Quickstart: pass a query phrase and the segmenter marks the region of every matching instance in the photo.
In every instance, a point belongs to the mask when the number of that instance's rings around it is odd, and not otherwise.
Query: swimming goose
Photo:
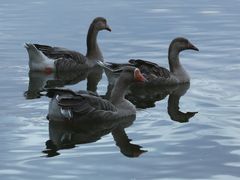
[[[122,118],[128,116],[135,115],[136,111],[135,106],[127,100],[125,98],[125,93],[129,85],[134,82],[137,81],[143,82],[145,79],[138,68],[126,66],[122,70],[121,74],[114,87],[109,101],[104,99],[100,97],[89,94],[76,93],[70,90],[52,89],[47,90],[50,95],[48,96],[53,98],[52,99],[49,106],[49,110],[48,119],[58,121],[70,120],[74,121],[74,117],[79,117],[76,119],[83,121],[90,118],[99,120],[100,119],[115,119]]]
[[[99,60],[103,61],[103,56],[97,42],[97,36],[99,31],[104,30],[111,31],[110,27],[109,27],[105,18],[101,17],[96,17],[92,22],[89,28],[87,38],[87,51],[86,56],[78,52],[59,47],[53,47],[45,45],[25,43],[25,47],[28,51],[29,59],[29,64],[30,70],[35,71],[43,71],[47,73],[50,73],[54,71],[70,71],[88,68],[94,67],[96,63],[95,60]]]
[[[140,70],[144,75],[144,77],[148,80],[147,84],[154,85],[171,85],[175,84],[186,83],[190,81],[190,77],[186,71],[183,67],[180,62],[179,57],[180,52],[186,50],[190,49],[192,50],[199,51],[198,48],[193,45],[190,41],[185,38],[181,37],[178,37],[173,40],[170,44],[168,53],[168,57],[170,69],[170,71],[167,69],[160,66],[155,63],[144,60],[137,59],[133,59],[129,60],[129,64],[125,64],[109,63],[106,65],[110,68],[114,69],[118,69],[127,65],[131,65],[136,67],[140,69]],[[111,79],[109,73],[106,73],[108,77],[108,79]]]

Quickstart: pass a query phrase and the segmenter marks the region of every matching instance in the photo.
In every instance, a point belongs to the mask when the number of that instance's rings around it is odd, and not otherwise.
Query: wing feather
[[[146,78],[147,77],[151,79],[158,78],[169,78],[170,76],[170,71],[165,68],[162,67],[155,63],[149,61],[138,59],[132,59],[128,61],[130,62],[129,63],[134,65],[139,68],[142,73],[146,74]]]
[[[37,49],[43,52],[44,55],[51,59],[56,60],[55,63],[57,69],[61,69],[62,70],[71,68],[72,69],[76,69],[80,67],[78,66],[82,67],[82,64],[85,64],[87,60],[86,56],[76,51],[65,49],[67,48],[55,47],[54,47],[46,45],[34,44]]]

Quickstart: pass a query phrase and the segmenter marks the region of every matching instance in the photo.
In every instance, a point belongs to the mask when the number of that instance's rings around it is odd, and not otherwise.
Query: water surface
[[[206,0],[195,2],[189,0],[179,1],[154,0],[146,1],[141,0],[135,1],[62,1],[24,0],[12,1],[2,0],[0,7],[0,85],[1,108],[0,137],[1,148],[0,155],[0,177],[5,180],[16,179],[97,179],[239,179],[240,155],[239,91],[240,87],[239,79],[240,35],[239,13],[240,1],[214,1]],[[113,32],[100,32],[98,40],[106,61],[119,62],[125,62],[131,58],[141,58],[153,61],[167,67],[167,52],[168,46],[172,39],[178,36],[185,36],[199,48],[201,52],[187,51],[182,53],[180,58],[192,78],[190,87],[184,95],[180,97],[179,102],[180,112],[198,112],[185,123],[174,121],[168,110],[170,99],[168,95],[150,103],[151,107],[138,109],[137,116],[130,126],[127,126],[124,130],[132,144],[146,152],[142,153],[137,157],[130,157],[123,153],[116,143],[116,136],[108,132],[92,143],[76,144],[74,148],[57,150],[58,154],[50,158],[43,152],[46,148],[45,142],[49,140],[52,131],[46,118],[49,100],[47,97],[25,99],[24,92],[29,89],[28,58],[27,53],[23,46],[24,42],[32,42],[60,46],[79,51],[84,53],[86,49],[85,39],[88,27],[92,19],[97,16],[103,16],[107,18]],[[105,94],[107,90],[107,79],[104,75],[98,86],[98,94]],[[65,86],[75,90],[86,90],[86,81]]]

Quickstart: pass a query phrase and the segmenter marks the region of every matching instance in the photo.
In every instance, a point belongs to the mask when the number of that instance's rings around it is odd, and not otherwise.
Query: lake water
[[[239,59],[240,55],[240,4],[240,0],[224,1],[212,1],[208,0],[198,1],[157,0],[117,1],[104,0],[82,1],[4,0],[0,0],[0,96],[1,100],[0,109],[1,120],[0,125],[0,180],[53,179],[128,179],[132,180],[155,179],[240,179],[240,120],[239,116],[240,108],[240,83],[239,79],[240,63]],[[172,39],[178,36],[185,36],[199,48],[201,52],[187,51],[181,53],[181,61],[191,76],[191,84],[185,95],[160,96],[157,101],[150,102],[148,108],[141,104],[135,120],[127,121],[118,132],[103,131],[95,139],[85,140],[84,133],[75,135],[77,144],[49,155],[42,152],[46,150],[45,142],[52,138],[62,138],[62,133],[71,134],[71,129],[54,129],[46,118],[49,100],[47,97],[32,99],[26,99],[23,93],[29,89],[28,58],[27,52],[22,45],[26,42],[30,42],[46,44],[69,48],[85,53],[86,49],[85,41],[87,30],[92,19],[97,16],[106,17],[112,29],[111,33],[104,31],[100,32],[98,41],[106,61],[119,62],[125,62],[131,58],[140,58],[153,61],[168,68],[167,57],[168,46]],[[171,114],[171,106],[179,102],[180,109],[183,113],[190,112],[199,112],[191,117],[185,117],[185,123],[181,123],[175,119],[182,119],[183,114]],[[98,94],[105,94],[107,89],[107,79],[104,75],[98,86]],[[75,90],[86,90],[86,82],[83,81],[77,84],[65,86]],[[98,126],[86,127],[97,131]],[[83,138],[82,142],[77,142],[79,138]]]

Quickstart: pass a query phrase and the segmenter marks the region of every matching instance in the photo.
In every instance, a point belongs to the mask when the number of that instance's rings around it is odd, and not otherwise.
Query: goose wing
[[[146,75],[148,79],[149,78],[169,78],[170,76],[170,71],[165,68],[162,67],[155,63],[149,61],[138,59],[131,59],[130,58],[129,63],[135,66],[140,69],[140,71]]]
[[[116,112],[117,110],[115,106],[110,102],[90,92],[75,92],[71,90],[67,89],[47,89],[48,93],[47,96],[50,97],[56,97],[58,104],[61,108],[70,110],[74,112],[82,114],[91,113],[95,111],[101,111]]]
[[[105,65],[113,70],[120,69],[123,67],[128,66],[135,66],[133,64],[127,63],[116,63],[108,62],[106,63],[105,64]]]
[[[46,45],[34,44],[35,47],[39,50],[45,55],[49,58],[55,60],[63,59],[66,60],[66,59],[71,60],[77,61],[77,63],[84,64],[86,61],[86,57],[80,53],[76,51],[75,51],[60,47],[54,47]]]
[[[65,109],[70,109],[74,112],[84,114],[88,113],[92,113],[96,111],[106,111],[114,112],[116,111],[116,107],[110,102],[100,97],[87,94],[84,94],[80,96],[64,97],[64,96],[59,98],[58,103],[59,106]]]

